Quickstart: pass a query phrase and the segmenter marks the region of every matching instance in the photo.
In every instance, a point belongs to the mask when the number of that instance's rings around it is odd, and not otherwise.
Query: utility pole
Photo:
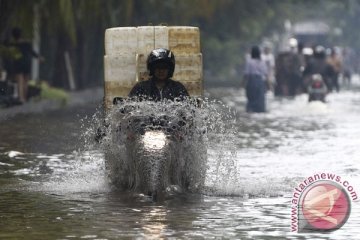
[[[34,51],[40,54],[40,40],[41,42],[40,35],[40,17],[39,4],[35,4],[33,8],[34,13],[33,28],[33,33],[32,44]],[[31,80],[39,81],[39,59],[37,58],[32,58]]]

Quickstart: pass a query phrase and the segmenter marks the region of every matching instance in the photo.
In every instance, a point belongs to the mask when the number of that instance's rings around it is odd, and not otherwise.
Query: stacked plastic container
[[[169,49],[174,52],[176,64],[174,75],[172,79],[182,82],[185,86],[191,96],[202,96],[203,92],[203,80],[202,55],[200,51],[200,33],[198,27],[180,26],[174,26],[170,27],[164,26],[143,26],[139,27],[123,27],[107,29],[105,33],[105,54],[104,58],[105,84],[105,107],[107,110],[111,108],[114,97],[127,97],[132,87],[139,81],[144,81],[149,78],[146,66],[146,60],[149,53],[154,49],[160,47]]]

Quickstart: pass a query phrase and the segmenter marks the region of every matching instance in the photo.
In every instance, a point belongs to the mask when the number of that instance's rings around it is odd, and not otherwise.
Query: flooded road
[[[114,190],[108,185],[105,174],[103,153],[94,147],[87,133],[97,106],[91,105],[42,113],[21,115],[2,121],[0,127],[0,239],[101,239],[142,238],[159,239],[164,238],[205,239],[357,239],[360,232],[360,207],[358,202],[353,202],[349,219],[341,229],[328,233],[291,233],[291,202],[294,190],[305,178],[320,173],[333,173],[347,180],[359,195],[360,189],[360,92],[358,88],[328,95],[328,104],[308,104],[305,94],[293,99],[280,100],[268,95],[268,114],[245,114],[245,97],[242,90],[226,89],[209,90],[211,97],[219,99],[234,112],[235,120],[230,128],[224,130],[210,142],[208,152],[209,166],[207,183],[210,191],[205,194],[188,194],[155,203],[148,201],[141,196]]]

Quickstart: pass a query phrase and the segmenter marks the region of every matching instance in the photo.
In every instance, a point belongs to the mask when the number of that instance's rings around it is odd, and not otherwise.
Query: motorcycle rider
[[[276,83],[274,91],[275,96],[289,96],[294,97],[301,89],[302,83],[301,81],[302,59],[298,51],[299,46],[298,45],[298,41],[294,38],[290,38],[288,45],[289,45],[287,50],[278,54],[275,60],[275,75]]]
[[[172,80],[171,78],[173,75],[175,68],[175,57],[173,53],[169,50],[164,48],[158,48],[153,50],[152,50],[147,59],[147,68],[149,72],[150,78],[149,80],[138,82],[131,90],[129,94],[129,98],[133,98],[140,101],[145,100],[156,101],[154,102],[160,101],[166,99],[174,101],[175,100],[183,100],[190,95],[189,94],[183,84],[177,81]],[[95,138],[96,142],[100,142],[102,138],[106,136],[106,128],[98,128]],[[120,98],[114,98],[114,104],[117,104],[123,100]],[[133,139],[133,134],[129,133],[128,136],[129,139]]]
[[[326,61],[326,52],[324,47],[320,45],[319,45],[314,48],[313,58],[307,63],[307,64],[304,70],[303,75],[305,85],[307,86],[310,84],[311,78],[314,74],[320,74],[327,87],[327,88],[330,92],[332,89],[332,83],[331,78],[334,71],[332,66]]]
[[[136,84],[130,92],[128,97],[137,97],[141,100],[143,99],[148,100],[157,101],[165,99],[173,100],[178,99],[182,100],[189,95],[184,85],[177,81],[172,80],[171,78],[173,75],[175,67],[175,57],[173,53],[169,50],[164,48],[159,48],[151,51],[147,59],[147,68],[150,74],[149,74],[151,78],[149,80],[140,82]]]

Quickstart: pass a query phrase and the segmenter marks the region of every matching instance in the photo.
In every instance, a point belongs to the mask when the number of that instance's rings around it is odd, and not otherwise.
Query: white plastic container
[[[200,97],[203,96],[203,82],[195,81],[191,82],[189,81],[187,82],[182,82],[185,87],[187,90],[190,96],[196,96]]]
[[[154,48],[165,48],[169,49],[169,27],[163,26],[155,26],[155,33]],[[148,51],[147,55],[149,53]]]
[[[176,26],[172,27],[169,27],[169,48],[174,52],[175,56],[179,54],[185,54],[200,53],[200,35],[199,28],[195,27],[181,26]]]
[[[187,82],[202,82],[202,55],[203,54],[199,53],[197,54],[175,55],[175,59],[176,63],[173,79],[182,82],[182,83]]]
[[[142,26],[137,28],[137,47],[138,45],[137,53],[139,54],[143,54],[147,56],[153,49],[158,48],[169,48],[168,41],[169,43],[168,36],[168,27],[164,26]]]
[[[109,81],[118,82],[125,86],[133,86],[136,80],[136,59],[135,55],[127,55],[109,56],[105,55],[107,56],[104,56],[104,64],[105,82]]]
[[[105,96],[105,107],[108,111],[112,106],[112,102],[115,97],[127,97],[130,91],[136,82],[148,80],[148,71],[146,67],[146,60],[149,53],[156,48],[167,48],[174,52],[176,64],[173,79],[182,82],[191,96],[202,96],[203,92],[203,82],[202,55],[200,51],[200,33],[198,27],[180,26],[169,27],[165,26],[141,26],[139,27],[123,27],[107,29],[105,33],[105,54],[104,58]]]
[[[137,52],[137,28],[135,27],[120,27],[118,28],[112,28],[106,29],[105,34],[105,55],[112,56],[117,56],[120,54],[131,54],[135,55]]]
[[[105,55],[104,58],[105,90],[104,88],[105,97],[105,108],[107,109],[111,108],[112,104],[113,98],[118,96],[123,97],[127,96],[129,92],[135,83],[136,81],[136,62],[135,55],[127,55],[109,56]]]
[[[145,55],[153,49],[154,49],[154,44],[155,30],[153,26],[146,26],[144,27],[138,27],[137,30],[137,54],[143,54]]]

